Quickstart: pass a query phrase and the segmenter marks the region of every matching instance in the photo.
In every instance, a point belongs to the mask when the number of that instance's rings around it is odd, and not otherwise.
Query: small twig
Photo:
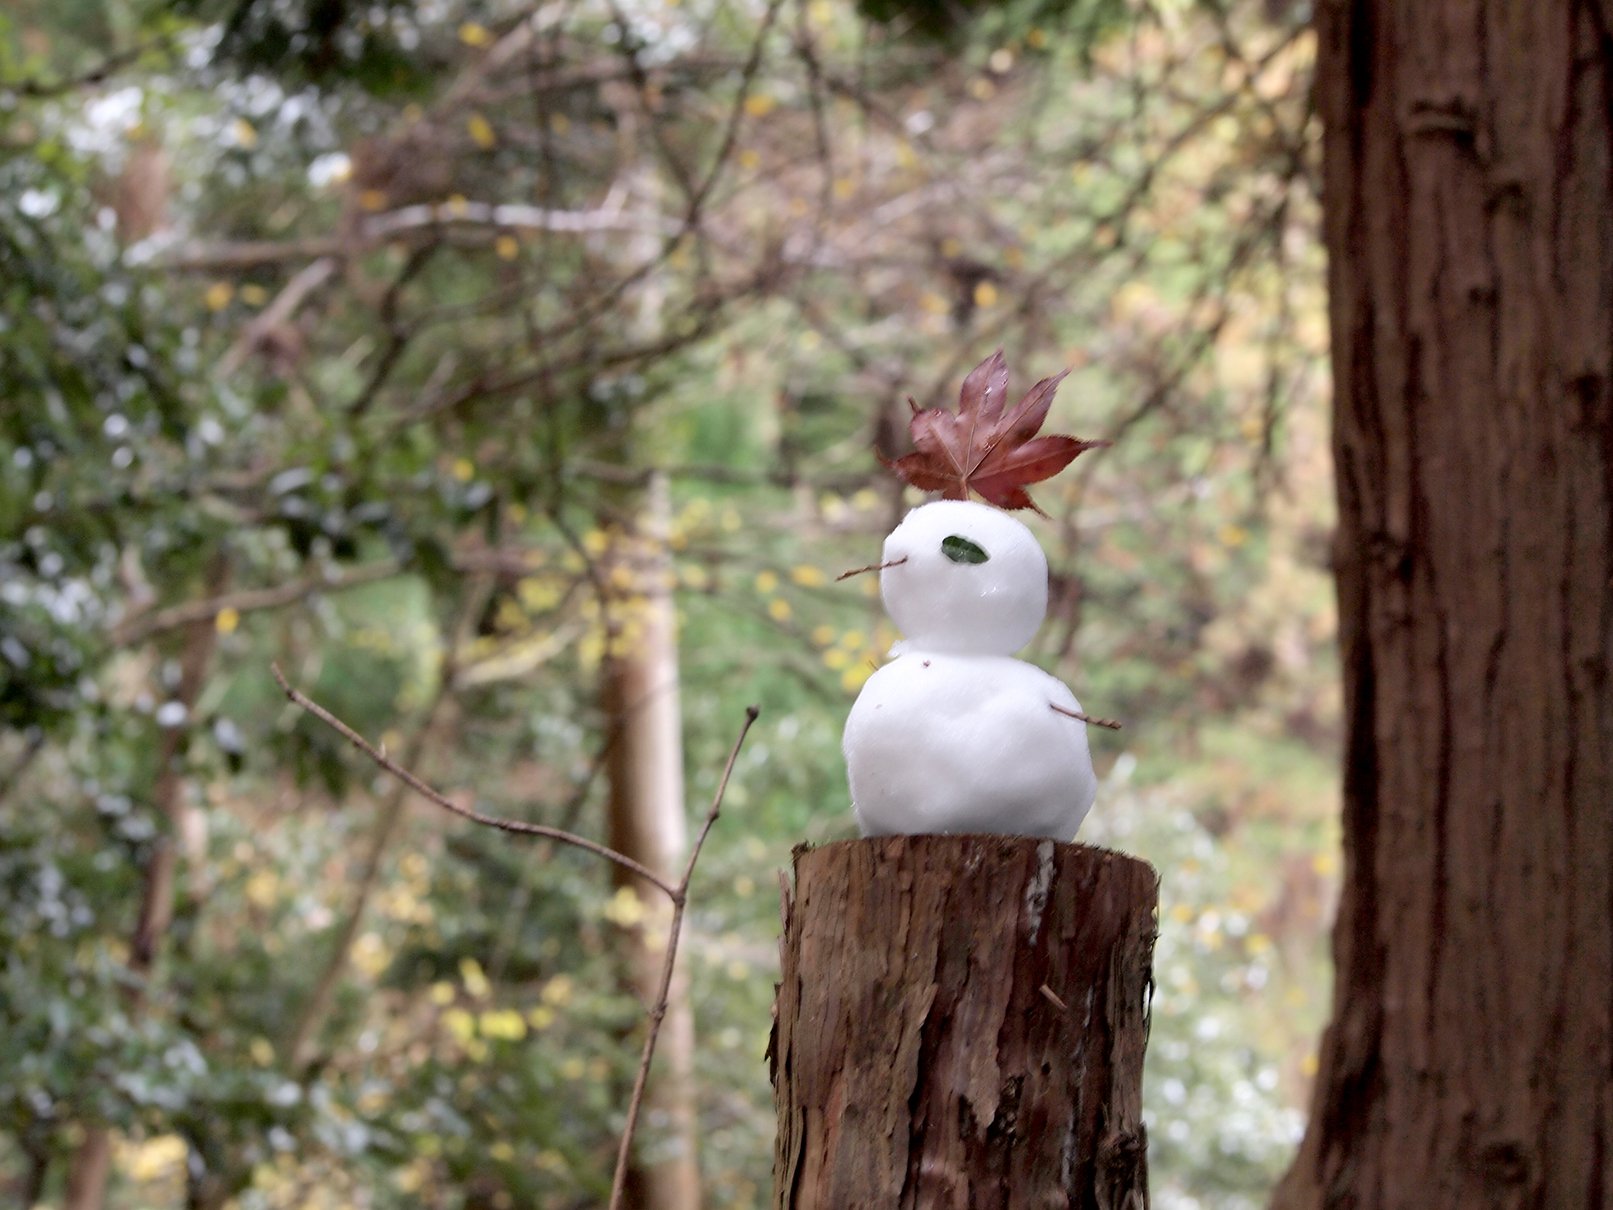
[[[1118,721],[1093,717],[1081,712],[1067,709],[1053,703],[1049,703],[1052,710],[1063,715],[1076,719],[1085,723],[1113,730],[1118,730],[1122,728],[1122,724]]]
[[[1068,1005],[1044,982],[1039,988],[1039,992],[1052,1004],[1062,1012],[1068,1013],[1070,1010]]]
[[[138,612],[124,618],[111,630],[110,639],[115,646],[125,646],[139,642],[155,634],[181,627],[194,622],[211,620],[227,609],[242,613],[288,605],[315,593],[334,593],[398,574],[399,566],[393,559],[358,567],[333,577],[314,574],[272,588],[247,590],[183,603],[152,614]]]
[[[306,298],[336,271],[337,261],[333,256],[324,256],[304,267],[290,279],[270,305],[248,322],[218,364],[217,373],[221,379],[229,377],[236,372],[274,329],[288,323]]]
[[[5,800],[43,748],[46,740],[46,733],[43,727],[35,727],[29,732],[22,752],[0,780],[0,803]]]
[[[283,691],[294,704],[314,715],[366,754],[379,766],[443,809],[477,823],[512,833],[544,837],[584,849],[627,869],[655,885],[677,903],[681,892],[647,867],[621,853],[583,837],[557,828],[488,816],[455,804],[386,756],[345,723],[288,684],[277,664],[271,663],[271,672]]]
[[[842,573],[835,578],[837,583],[859,574],[872,571],[877,571],[900,565],[908,561],[906,556],[899,559],[867,566]]]
[[[622,1210],[632,1141],[645,1092],[659,1032],[668,1007],[682,920],[687,900],[687,891],[702,847],[719,814],[722,801],[741,748],[750,728],[759,715],[759,706],[746,707],[746,718],[729,756],[710,809],[691,849],[682,878],[671,895],[673,907],[658,996],[649,1016],[649,1026],[619,1148],[608,1210]]]

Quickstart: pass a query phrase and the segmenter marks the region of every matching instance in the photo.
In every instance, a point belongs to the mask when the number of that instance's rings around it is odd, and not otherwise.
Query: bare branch
[[[386,560],[355,569],[335,578],[313,575],[271,588],[242,591],[183,603],[148,615],[143,613],[125,618],[112,628],[110,639],[115,646],[128,646],[162,632],[182,627],[196,621],[211,620],[227,609],[242,613],[288,605],[318,592],[337,592],[398,574],[399,566],[395,561]]]
[[[252,353],[274,329],[289,322],[308,295],[325,282],[336,271],[337,263],[334,258],[327,256],[313,261],[292,277],[270,305],[248,323],[220,361],[217,372],[221,378],[227,378],[242,366]]]
[[[1069,710],[1054,703],[1049,703],[1052,710],[1058,713],[1081,721],[1087,724],[1118,731],[1123,725],[1117,721],[1094,717],[1078,711]]]
[[[289,685],[277,664],[271,663],[271,673],[291,702],[315,716],[361,750],[377,765],[441,808],[470,821],[515,834],[539,836],[584,849],[615,863],[654,884],[677,903],[683,893],[642,864],[608,847],[569,832],[541,825],[489,816],[455,804],[388,757],[341,720]]]
[[[687,900],[687,892],[695,866],[707,837],[719,814],[722,801],[741,748],[750,728],[759,715],[759,706],[747,706],[745,721],[732,748],[709,811],[691,849],[682,878],[672,895],[673,909],[658,996],[649,1013],[649,1026],[620,1144],[608,1210],[622,1210],[632,1142],[645,1093],[659,1032],[668,1008],[680,931]]]
[[[836,583],[857,575],[872,571],[878,571],[903,564],[908,561],[906,556],[896,560],[866,566],[844,572],[836,577]]]

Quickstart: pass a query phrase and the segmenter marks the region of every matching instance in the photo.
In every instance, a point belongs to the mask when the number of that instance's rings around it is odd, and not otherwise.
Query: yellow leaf
[[[366,932],[354,944],[352,951],[352,961],[354,966],[368,978],[374,979],[380,976],[391,963],[392,955],[390,950],[375,932]]]
[[[513,1160],[515,1155],[513,1147],[507,1142],[501,1140],[493,1144],[489,1149],[489,1155],[497,1161],[507,1163]]]
[[[632,927],[642,922],[647,914],[644,904],[632,887],[624,886],[619,889],[606,904],[603,913],[606,919],[621,927]]]
[[[977,305],[984,308],[993,306],[998,301],[998,293],[994,285],[988,282],[981,282],[975,286],[974,295],[974,300]]]
[[[582,1078],[586,1071],[585,1061],[579,1057],[572,1057],[562,1063],[559,1070],[562,1077],[569,1081],[575,1081]]]
[[[240,298],[250,306],[259,307],[269,300],[267,292],[263,287],[256,284],[247,284],[240,288]]]
[[[386,194],[382,190],[372,189],[366,189],[359,194],[359,201],[361,208],[369,212],[375,212],[384,208],[387,202]]]
[[[567,974],[559,974],[550,979],[541,992],[542,1001],[557,1008],[563,1007],[569,1003],[573,997],[574,983]]]
[[[755,588],[759,593],[766,594],[773,592],[778,586],[779,581],[777,575],[769,570],[764,570],[755,577]]]
[[[481,1035],[488,1038],[512,1041],[518,1041],[525,1037],[527,1030],[526,1023],[521,1014],[511,1009],[502,1009],[482,1013],[478,1022]]]
[[[234,296],[233,286],[227,282],[220,281],[212,284],[205,293],[204,299],[210,310],[218,311],[227,306]]]
[[[812,630],[811,637],[813,642],[819,646],[826,646],[833,642],[835,637],[835,632],[833,628],[825,624],[821,624]]]
[[[275,902],[278,894],[278,880],[273,871],[261,870],[252,875],[246,886],[245,895],[251,904],[259,908],[267,908]]]
[[[453,478],[461,482],[468,482],[475,476],[475,466],[469,459],[461,457],[455,460],[452,467]]]
[[[458,34],[461,41],[468,45],[475,46],[482,46],[491,41],[491,35],[485,27],[475,22],[466,22],[459,27]]]
[[[484,150],[492,148],[496,142],[496,136],[492,127],[488,120],[480,114],[473,114],[468,117],[466,125],[467,131],[474,143]]]
[[[746,98],[744,105],[744,112],[753,117],[762,117],[772,111],[776,106],[775,98],[763,93],[753,93]]]
[[[768,613],[775,620],[781,622],[787,621],[792,615],[792,610],[790,604],[782,598],[773,598],[768,603]]]
[[[258,136],[254,126],[244,118],[238,117],[232,122],[231,131],[237,145],[249,150],[257,144]]]
[[[554,1009],[546,1005],[541,1005],[530,1010],[527,1018],[532,1028],[540,1031],[545,1030],[553,1024],[556,1018]]]
[[[473,958],[467,957],[460,960],[459,968],[467,993],[476,999],[485,999],[490,993],[490,985],[478,962]]]
[[[442,1013],[442,1023],[453,1037],[462,1044],[474,1038],[476,1027],[475,1020],[470,1013],[463,1009],[455,1008]]]
[[[429,994],[431,1001],[438,1006],[446,1006],[454,1000],[457,994],[453,984],[447,981],[438,981],[432,985]]]
[[[219,610],[215,617],[215,629],[220,634],[227,635],[232,633],[237,629],[240,619],[239,611],[233,607],[227,606]]]
[[[506,234],[498,237],[495,242],[494,249],[496,254],[499,258],[507,261],[514,260],[519,254],[519,243],[514,237]]]
[[[275,1056],[273,1046],[264,1037],[254,1037],[249,1046],[249,1052],[254,1062],[261,1066],[267,1067],[273,1063]]]

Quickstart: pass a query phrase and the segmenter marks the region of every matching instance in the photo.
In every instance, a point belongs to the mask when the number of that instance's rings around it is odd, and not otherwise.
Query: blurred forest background
[[[695,1163],[706,1207],[768,1204],[773,1121],[765,1052],[777,959],[777,877],[794,845],[855,835],[838,743],[848,705],[895,637],[864,566],[914,496],[878,465],[906,449],[906,398],[947,403],[974,362],[1005,345],[1017,390],[1071,365],[1047,430],[1113,440],[1037,493],[1053,579],[1050,618],[1029,654],[1123,731],[1091,733],[1102,788],[1081,838],[1145,856],[1164,873],[1147,1089],[1155,1204],[1162,1209],[1257,1207],[1292,1154],[1329,992],[1324,938],[1336,882],[1338,722],[1322,271],[1306,6],[1271,0],[1009,0],[980,7],[841,0],[11,0],[0,20],[0,1180],[10,1203],[79,1209],[603,1206],[646,1018],[632,972],[665,916],[589,854],[472,827],[403,792],[277,692],[269,664],[467,807],[606,837],[620,828],[623,678],[658,658],[646,612],[672,595],[689,818],[703,814],[747,703],[762,707],[692,887],[678,1012],[639,1149],[641,1168]]]

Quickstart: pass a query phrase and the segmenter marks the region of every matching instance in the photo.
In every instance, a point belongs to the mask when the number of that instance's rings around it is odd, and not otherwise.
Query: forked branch
[[[667,893],[673,908],[658,994],[649,1011],[649,1024],[618,1152],[609,1210],[621,1210],[632,1144],[661,1027],[666,1016],[689,885],[702,848],[716,820],[738,756],[749,729],[759,716],[758,706],[747,706],[744,722],[730,752],[710,808],[692,846],[681,878],[675,886],[637,861],[613,849],[565,830],[489,816],[457,805],[391,759],[344,722],[289,685],[277,664],[271,664],[272,674],[290,701],[325,723],[366,754],[374,763],[438,806],[475,823],[518,834],[538,836],[578,847],[607,859],[645,879]]]

